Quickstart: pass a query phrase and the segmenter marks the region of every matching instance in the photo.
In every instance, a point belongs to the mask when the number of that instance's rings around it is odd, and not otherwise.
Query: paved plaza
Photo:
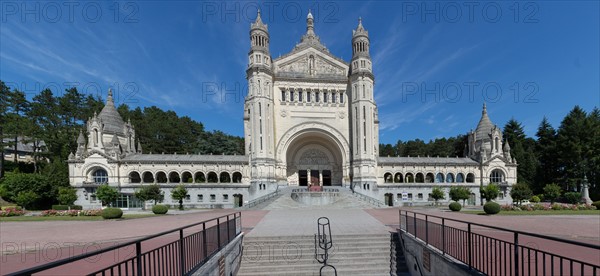
[[[39,255],[36,250],[45,250],[71,246],[68,250],[63,250],[61,256],[66,257],[81,251],[71,245],[100,244],[113,244],[175,228],[231,213],[237,211],[224,209],[127,220],[93,221],[52,221],[30,222],[0,222],[0,240],[2,253],[0,267],[0,274],[4,274],[53,260],[54,255],[46,253]],[[369,234],[380,234],[395,230],[399,225],[398,208],[386,208],[382,209],[315,209],[305,210],[301,209],[289,210],[242,210],[242,230],[250,237],[273,236],[302,236],[311,235],[316,232],[316,222],[319,217],[326,216],[331,220],[332,234],[336,235]],[[577,240],[589,243],[600,243],[600,216],[486,216],[447,212],[443,210],[423,208],[425,209],[412,209],[420,212],[490,225],[501,225],[506,228]]]

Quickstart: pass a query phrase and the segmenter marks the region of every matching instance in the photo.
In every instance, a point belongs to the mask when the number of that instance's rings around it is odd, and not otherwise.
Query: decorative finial
[[[313,16],[311,12],[311,9],[309,9],[309,11],[307,15],[307,19],[313,19]]]
[[[108,93],[107,100],[107,104],[110,103],[114,103],[113,99],[113,95],[112,88],[109,88]]]
[[[482,114],[487,114],[487,111],[486,104],[484,101],[483,105],[483,109]]]

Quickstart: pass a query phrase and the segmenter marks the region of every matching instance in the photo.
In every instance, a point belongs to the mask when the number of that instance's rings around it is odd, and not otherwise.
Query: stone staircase
[[[241,276],[248,275],[319,275],[319,270],[322,265],[315,260],[315,251],[314,236],[280,236],[278,237],[245,237],[243,255],[241,267],[237,275]],[[329,264],[333,265],[337,270],[338,275],[407,275],[403,256],[398,256],[398,252],[395,241],[392,234],[350,235],[343,235],[333,236],[333,247],[329,252]],[[323,275],[334,275],[331,268],[323,268]]]
[[[357,209],[368,209],[378,207],[370,203],[352,195],[349,189],[342,187],[332,187],[330,188],[338,189],[340,194],[339,198],[335,203],[327,205],[311,206],[302,204],[292,199],[291,196],[292,188],[288,187],[280,190],[280,195],[274,200],[259,205],[251,209],[272,210],[306,209],[346,209],[350,208]]]

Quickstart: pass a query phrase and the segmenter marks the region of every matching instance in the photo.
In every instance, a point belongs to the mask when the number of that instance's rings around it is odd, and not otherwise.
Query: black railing
[[[401,230],[423,241],[427,245],[440,250],[443,255],[448,255],[465,264],[471,269],[490,275],[600,275],[600,245],[591,244],[533,233],[519,231],[493,226],[413,212],[400,209],[399,214]]]
[[[188,275],[198,269],[223,247],[229,243],[241,233],[241,212],[231,214],[189,225],[91,252],[67,258],[13,273],[8,275],[29,275],[41,272],[45,274],[62,274],[66,271],[75,271],[75,274],[100,275]]]
[[[235,208],[248,209],[254,207],[275,197],[279,194],[279,187],[277,187],[277,189],[273,192],[253,200],[250,201],[246,204]]]

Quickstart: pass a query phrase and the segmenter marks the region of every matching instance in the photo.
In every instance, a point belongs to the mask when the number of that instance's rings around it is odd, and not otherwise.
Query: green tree
[[[112,187],[107,184],[103,184],[98,187],[96,191],[96,197],[101,201],[103,205],[110,205],[119,197],[119,193],[116,188]]]
[[[435,204],[438,205],[438,201],[445,198],[445,194],[443,190],[439,187],[438,188],[437,186],[432,189],[431,197],[435,200]]]
[[[0,166],[0,180],[4,177],[5,168],[4,167],[4,147],[5,149],[4,140],[4,127],[7,123],[7,118],[8,108],[10,89],[4,82],[0,80],[0,150]]]
[[[540,193],[542,186],[546,183],[552,183],[557,180],[556,177],[558,169],[557,165],[556,144],[556,131],[548,121],[546,117],[544,117],[538,128],[536,135],[538,139],[535,148],[538,161],[538,166],[536,173],[535,185],[533,186],[535,193]]]
[[[518,205],[521,205],[521,201],[524,200],[531,198],[533,194],[531,190],[527,184],[525,183],[518,183],[514,185],[513,184],[510,194],[513,200],[517,202]]]
[[[498,185],[494,183],[491,183],[486,186],[483,187],[480,192],[481,193],[481,197],[486,199],[486,203],[495,199],[499,196],[500,190]]]
[[[556,153],[558,157],[559,177],[564,186],[564,190],[571,190],[579,185],[582,179],[594,152],[590,147],[593,143],[594,137],[590,137],[593,133],[589,128],[586,112],[578,106],[575,106],[563,120],[558,130]]]
[[[23,192],[31,192],[37,195],[37,197],[35,201],[28,204],[27,208],[34,209],[49,209],[52,204],[56,202],[58,187],[52,185],[46,176],[37,174],[29,174],[25,173],[11,172],[12,173],[7,173],[0,183],[2,187],[3,193],[2,197],[7,200],[13,202],[17,202],[18,195]]]
[[[135,192],[135,196],[140,200],[145,203],[145,201],[152,200],[154,201],[154,206],[158,202],[163,200],[164,198],[164,193],[157,184],[153,184],[151,185],[143,186]],[[143,204],[143,209],[145,209],[145,204]]]
[[[465,204],[465,200],[469,199],[471,194],[471,190],[469,188],[461,186],[455,186],[451,187],[449,192],[449,196],[453,201],[457,201],[462,200],[463,202],[463,207]]]
[[[15,89],[9,93],[7,99],[7,110],[8,112],[7,117],[6,132],[12,136],[13,140],[10,144],[13,148],[14,163],[18,163],[17,154],[17,150],[19,139],[19,137],[24,135],[24,126],[29,124],[28,119],[25,115],[28,111],[30,107],[30,104],[27,100],[24,92]]]
[[[533,183],[537,166],[537,160],[535,154],[535,140],[531,138],[526,138],[523,128],[521,124],[513,118],[514,119],[509,120],[504,127],[503,136],[505,140],[507,140],[511,147],[511,154],[517,161],[519,165],[517,168],[517,181],[522,182],[529,184]]]
[[[171,196],[174,200],[178,200],[179,204],[179,210],[183,210],[183,199],[184,199],[188,196],[188,192],[184,185],[178,185],[176,188],[171,191]]]
[[[554,203],[561,196],[562,190],[560,186],[554,183],[550,184],[548,184],[543,188],[544,194],[544,198],[550,200],[551,203]]]
[[[71,205],[77,200],[77,196],[76,191],[74,188],[70,187],[60,187],[58,190],[58,202],[62,205]]]
[[[35,207],[40,198],[35,192],[31,191],[21,191],[23,192],[19,192],[15,199],[16,203],[26,209],[36,208]]]

